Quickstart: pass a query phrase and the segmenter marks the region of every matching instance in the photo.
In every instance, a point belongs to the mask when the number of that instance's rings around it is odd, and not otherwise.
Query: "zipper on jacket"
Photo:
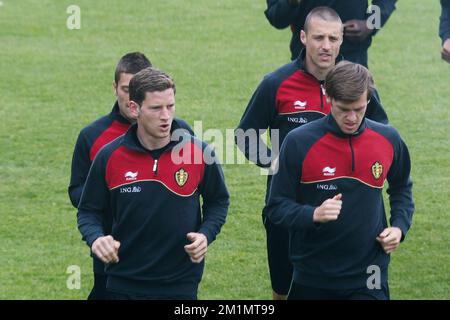
[[[354,150],[352,144],[352,137],[349,137],[349,143],[351,151],[352,161],[352,172],[356,171],[355,170],[355,163]]]
[[[325,95],[325,90],[323,86],[323,83],[320,83],[320,93],[321,109],[325,108],[324,107],[323,98]]]
[[[153,173],[155,177],[157,175],[158,165],[158,159],[155,159],[154,162],[153,169]]]

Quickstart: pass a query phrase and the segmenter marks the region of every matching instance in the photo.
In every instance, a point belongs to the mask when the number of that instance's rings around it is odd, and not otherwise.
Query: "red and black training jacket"
[[[390,225],[401,229],[403,240],[411,225],[414,208],[412,197],[412,183],[410,177],[410,159],[407,147],[393,127],[365,119],[356,133],[352,135],[343,134],[332,116],[328,116],[294,130],[288,134],[281,149],[279,160],[279,170],[272,179],[266,213],[269,219],[274,223],[289,229],[290,239],[290,256],[294,266],[294,281],[307,286],[329,289],[348,289],[365,287],[369,275],[367,271],[370,266],[378,266],[382,273],[382,281],[387,281],[387,269],[389,258],[375,238],[387,227],[382,191],[386,180],[389,184],[388,192],[390,204]],[[342,194],[342,208],[337,220],[319,224],[313,222],[313,211],[326,200],[340,193]]]
[[[209,244],[213,242],[225,221],[229,202],[229,196],[220,165],[214,159],[214,154],[208,146],[186,132],[176,141],[172,141],[162,149],[150,151],[144,148],[137,139],[136,125],[132,125],[127,133],[104,147],[95,158],[88,176],[78,209],[78,227],[89,247],[99,237],[105,235],[102,225],[103,211],[112,216],[112,237],[121,243],[119,250],[119,263],[106,265],[105,271],[108,276],[108,288],[122,292],[131,292],[163,296],[171,288],[180,291],[192,292],[200,280],[203,270],[203,263],[193,264],[183,247],[188,243],[186,236],[188,232],[200,232],[206,236]],[[204,202],[200,206],[200,196]],[[210,157],[203,157],[205,153]]]

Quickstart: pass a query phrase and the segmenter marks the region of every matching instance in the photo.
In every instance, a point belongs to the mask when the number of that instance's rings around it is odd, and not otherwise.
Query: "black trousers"
[[[150,295],[152,296],[142,294],[126,293],[110,291],[108,291],[107,294],[107,299],[112,300],[197,300],[197,295],[198,294],[194,293],[193,294],[188,296],[189,295],[162,296],[158,296]]]
[[[94,285],[88,297],[88,300],[104,300],[108,299],[108,295],[106,289],[107,276],[104,274],[94,273]]]
[[[381,289],[370,289],[366,287],[354,289],[335,290],[315,288],[306,286],[293,282],[287,298],[289,300],[388,300],[390,299],[388,283],[381,284]]]

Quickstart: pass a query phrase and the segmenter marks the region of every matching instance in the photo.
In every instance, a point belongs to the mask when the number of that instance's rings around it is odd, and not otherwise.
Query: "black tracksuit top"
[[[178,141],[173,141],[160,150],[149,151],[143,148],[136,136],[136,125],[132,125],[126,134],[107,145],[97,154],[88,176],[78,209],[78,227],[89,247],[99,237],[104,235],[102,224],[102,213],[110,214],[113,219],[111,235],[121,243],[118,254],[120,261],[116,264],[108,264],[105,269],[108,276],[108,288],[122,292],[140,293],[158,296],[170,295],[169,288],[174,288],[176,294],[191,293],[201,279],[204,263],[196,264],[191,262],[183,247],[188,243],[185,236],[190,232],[199,232],[205,234],[209,244],[214,240],[225,220],[229,203],[229,197],[220,164],[207,162],[202,157],[203,153],[214,154],[207,145],[193,137],[186,131]],[[180,155],[189,156],[195,155],[195,161],[180,161]],[[172,124],[172,131],[181,127],[175,119]],[[181,152],[175,150],[183,145]],[[204,204],[200,206],[200,195]]]
[[[403,239],[410,227],[414,208],[412,197],[412,183],[410,177],[410,160],[407,147],[393,127],[365,119],[356,133],[352,135],[343,134],[332,116],[328,116],[294,130],[288,134],[281,149],[279,161],[279,172],[273,176],[267,208],[268,218],[274,223],[289,229],[290,239],[290,254],[294,267],[294,281],[309,286],[327,289],[348,289],[365,287],[369,275],[367,271],[369,266],[376,265],[382,270],[382,281],[387,281],[387,268],[390,258],[383,250],[376,238],[387,225],[382,193],[384,183],[387,179],[389,185],[388,192],[391,206],[390,224],[401,229]],[[325,223],[313,223],[313,213],[316,207],[339,193],[342,193],[342,210],[337,220]]]

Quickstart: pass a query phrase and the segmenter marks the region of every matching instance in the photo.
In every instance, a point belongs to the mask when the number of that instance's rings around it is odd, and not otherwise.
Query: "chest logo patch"
[[[138,172],[137,171],[135,172],[129,171],[125,173],[124,176],[125,177],[127,181],[132,181],[137,179]]]
[[[324,168],[323,169],[322,171],[324,176],[334,176],[336,171],[336,168],[332,168],[328,166]]]
[[[186,183],[189,177],[189,174],[182,168],[176,172],[175,175],[175,180],[178,185],[178,186],[183,187]]]
[[[299,109],[302,110],[306,108],[306,106],[307,102],[305,100],[304,102],[300,100],[296,100],[298,101],[295,101],[294,106],[295,109]]]
[[[380,164],[377,160],[372,166],[372,174],[375,179],[379,179],[381,176],[383,172],[383,168],[382,164]]]

